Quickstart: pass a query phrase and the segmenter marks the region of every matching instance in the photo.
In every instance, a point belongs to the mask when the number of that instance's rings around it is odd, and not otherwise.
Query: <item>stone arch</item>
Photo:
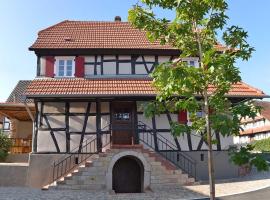
[[[144,170],[143,171],[143,183],[142,192],[147,188],[150,186],[151,169],[150,165],[145,158],[142,153],[130,150],[126,151],[123,151],[114,155],[111,160],[108,167],[106,175],[106,180],[107,184],[106,185],[108,190],[113,190],[113,182],[112,184],[113,178],[113,168],[116,162],[120,159],[124,157],[129,157],[137,159],[141,163]]]

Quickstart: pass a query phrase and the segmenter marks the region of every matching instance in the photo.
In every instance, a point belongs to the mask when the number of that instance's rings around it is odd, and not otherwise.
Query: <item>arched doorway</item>
[[[117,193],[139,193],[143,191],[144,169],[143,165],[140,160],[132,156],[125,156],[116,161],[116,162],[113,167],[112,176],[113,190]]]

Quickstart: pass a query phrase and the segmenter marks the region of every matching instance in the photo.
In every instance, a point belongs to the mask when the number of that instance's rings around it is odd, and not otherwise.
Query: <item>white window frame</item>
[[[55,77],[63,78],[64,77],[74,77],[75,75],[74,76],[75,72],[75,57],[73,56],[63,56],[59,57],[55,57],[54,71]],[[64,76],[60,76],[59,73],[59,62],[60,60],[64,60],[65,61],[64,68]],[[66,66],[67,60],[72,60],[72,74],[71,76],[67,76],[67,64]]]
[[[197,57],[189,57],[181,59],[186,62],[188,62],[186,63],[190,66],[193,66],[189,63],[192,61],[194,62],[194,67],[199,67],[199,58]]]

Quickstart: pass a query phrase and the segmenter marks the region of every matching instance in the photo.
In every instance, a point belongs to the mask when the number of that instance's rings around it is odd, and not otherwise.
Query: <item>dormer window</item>
[[[56,63],[55,70],[55,75],[58,77],[73,77],[75,72],[75,68],[74,59],[73,57],[56,57],[56,60],[55,65]]]

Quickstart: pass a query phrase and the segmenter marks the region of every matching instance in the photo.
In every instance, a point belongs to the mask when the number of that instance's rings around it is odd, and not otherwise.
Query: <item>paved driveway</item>
[[[269,200],[270,198],[270,187],[267,187],[267,188],[251,192],[249,192],[241,194],[234,195],[221,197],[217,198],[217,200]],[[207,200],[210,198],[203,198],[205,199],[200,199],[203,200]]]

